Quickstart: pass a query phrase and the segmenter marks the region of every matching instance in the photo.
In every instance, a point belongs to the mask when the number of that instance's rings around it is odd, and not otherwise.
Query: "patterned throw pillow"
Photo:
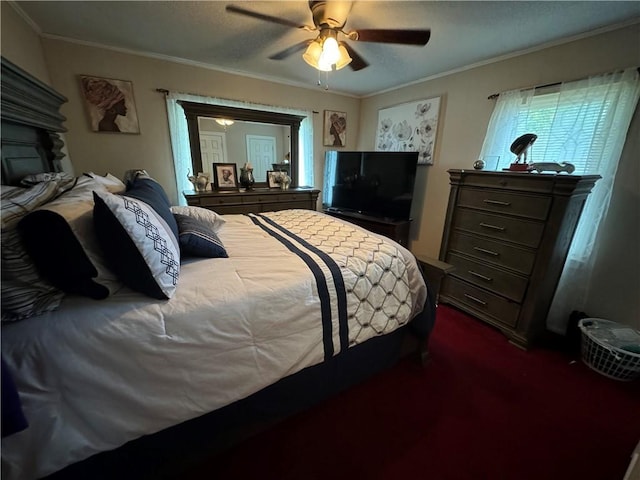
[[[41,278],[33,262],[25,250],[16,227],[18,223],[26,214],[50,200],[58,193],[59,181],[41,182],[29,188],[13,187],[3,187],[1,196],[1,262],[2,276],[1,289],[2,321],[15,321],[31,317],[58,308],[64,294],[48,282]]]
[[[142,201],[155,210],[158,215],[163,218],[177,242],[178,230],[177,224],[170,209],[171,206],[165,191],[159,183],[150,177],[138,176],[127,184],[126,196],[138,199]]]
[[[94,204],[93,191],[107,192],[107,188],[102,182],[87,176],[80,176],[72,187],[67,189],[54,200],[26,215],[17,225],[27,251],[35,263],[39,272],[56,287],[67,293],[72,293],[96,299],[103,299],[116,292],[122,285],[115,273],[107,267],[94,230],[93,213]]]
[[[116,195],[106,192],[94,192],[94,207],[93,218],[97,237],[110,267],[125,285],[148,296],[159,299],[169,299],[175,293],[180,271],[180,256],[178,242],[162,217],[151,207],[141,200],[124,195]]]
[[[215,232],[205,223],[196,218],[174,213],[178,225],[179,233],[179,242],[182,255],[212,258],[229,258],[224,246]]]
[[[172,213],[192,217],[206,224],[215,232],[227,221],[222,216],[211,210],[205,208],[194,206],[172,206],[171,209]]]

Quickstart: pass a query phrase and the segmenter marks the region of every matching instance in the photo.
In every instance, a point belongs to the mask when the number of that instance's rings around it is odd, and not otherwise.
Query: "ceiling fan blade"
[[[341,42],[341,45],[343,45],[347,51],[352,60],[349,64],[349,66],[353,71],[357,71],[361,70],[365,68],[369,65],[352,47],[345,42]]]
[[[365,42],[391,43],[411,45],[426,45],[430,38],[430,29],[418,30],[405,30],[383,29],[364,29],[349,33],[349,39]],[[357,34],[352,36],[353,33]]]
[[[225,9],[229,12],[247,16],[257,19],[279,24],[296,28],[302,29],[309,30],[310,27],[296,23],[295,22],[280,18],[245,9],[234,5],[227,5]]]
[[[288,57],[293,54],[298,52],[306,48],[313,40],[308,40],[306,41],[300,42],[294,45],[274,54],[268,57],[269,59],[276,60],[282,60]]]

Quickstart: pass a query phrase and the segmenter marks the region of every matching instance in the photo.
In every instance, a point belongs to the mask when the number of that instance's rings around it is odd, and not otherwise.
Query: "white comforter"
[[[98,452],[114,448],[145,434],[150,434],[239,400],[285,377],[371,337],[393,331],[422,310],[427,291],[412,255],[398,244],[314,211],[293,210],[256,217],[229,215],[218,233],[230,258],[187,260],[183,263],[177,292],[170,301],[151,300],[125,288],[103,302],[69,296],[57,312],[2,327],[2,354],[15,378],[30,428],[2,440],[2,478],[25,479],[41,477]],[[317,247],[322,247],[340,269],[342,281],[331,280],[330,263],[323,261]],[[330,279],[322,289],[308,262]],[[322,316],[320,296],[328,296],[331,316]],[[273,222],[286,224],[302,241],[273,226]],[[346,313],[337,312],[341,299],[346,300]],[[302,257],[289,251],[302,250]]]

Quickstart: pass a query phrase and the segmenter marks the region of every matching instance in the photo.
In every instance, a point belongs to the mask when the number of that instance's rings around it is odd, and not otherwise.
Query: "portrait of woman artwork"
[[[89,119],[91,130],[95,132],[139,133],[138,117],[133,96],[133,90],[131,82],[83,75],[80,79],[80,88]]]
[[[343,112],[324,110],[324,145],[327,146],[342,147],[346,146],[347,113]]]

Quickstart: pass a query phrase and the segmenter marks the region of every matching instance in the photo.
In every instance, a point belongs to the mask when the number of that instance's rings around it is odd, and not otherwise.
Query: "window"
[[[599,173],[602,159],[611,157],[610,152],[603,151],[612,146],[606,142],[607,129],[600,123],[606,124],[612,110],[613,101],[605,86],[598,86],[585,98],[561,98],[560,91],[544,93],[536,91],[530,99],[519,108],[515,126],[519,132],[535,132],[538,136],[536,141],[530,148],[527,159],[531,162],[559,162],[568,161],[575,166],[575,174],[594,174]],[[500,163],[507,168],[509,160]]]
[[[601,176],[588,198],[573,240],[547,322],[548,328],[559,333],[564,332],[571,310],[581,310],[588,290],[593,262],[593,252],[599,225],[606,214],[621,152],[625,141],[629,125],[640,95],[639,73],[635,67],[623,71],[601,75],[578,81],[559,84],[553,87],[500,93],[488,127],[480,158],[500,155],[499,168],[505,168],[516,159],[510,151],[511,142],[524,133],[535,133],[538,138],[528,151],[528,162],[569,162],[575,166],[574,175],[597,174]]]

